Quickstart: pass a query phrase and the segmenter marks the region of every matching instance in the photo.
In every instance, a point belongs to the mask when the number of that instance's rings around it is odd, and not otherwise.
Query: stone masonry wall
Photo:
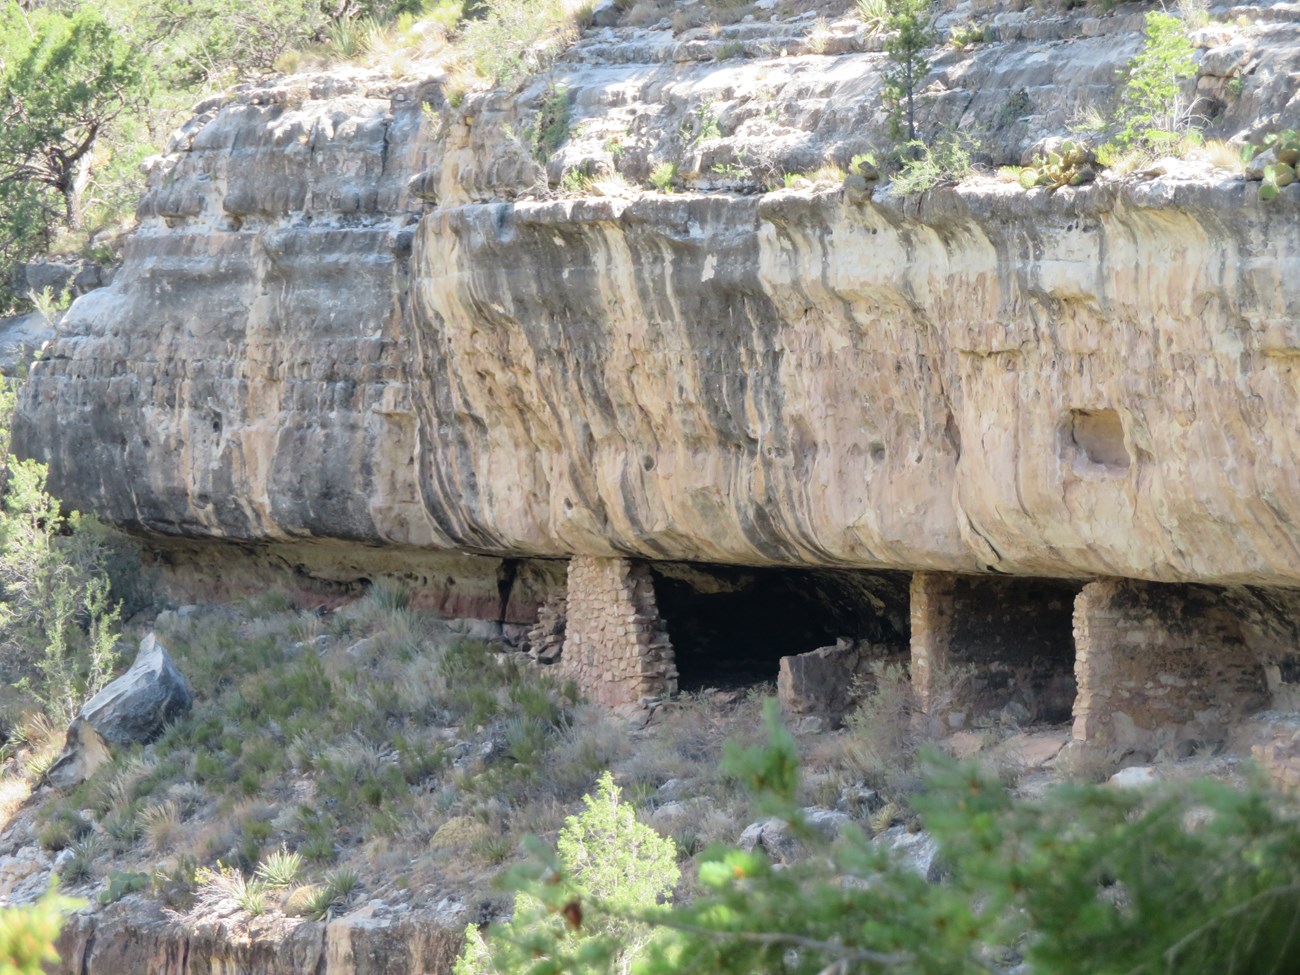
[[[938,573],[915,573],[911,590],[911,641],[914,682],[926,708],[946,711],[954,728],[977,716],[1004,713],[1013,721],[1056,720],[1069,716],[1075,695],[1071,614],[1076,585],[1053,580],[988,578]]]
[[[910,592],[911,677],[922,706],[926,711],[936,704],[938,675],[949,665],[955,606],[953,595],[956,577],[947,573],[918,573],[913,574]]]
[[[527,632],[525,642],[528,653],[540,663],[547,664],[555,663],[561,658],[564,644],[567,620],[567,593],[554,593],[538,608],[538,620]]]
[[[1077,597],[1074,615],[1078,693],[1075,705],[1074,738],[1106,746],[1174,746],[1223,740],[1233,722],[1270,701],[1264,670],[1244,636],[1240,620],[1222,591],[1200,586],[1169,585],[1125,580],[1102,580],[1088,584]]]
[[[585,694],[594,702],[605,707],[633,706],[676,691],[677,675],[671,643],[657,612],[652,576],[645,563],[621,558],[574,557],[569,563],[567,609],[564,646],[559,665],[562,672],[574,678]]]

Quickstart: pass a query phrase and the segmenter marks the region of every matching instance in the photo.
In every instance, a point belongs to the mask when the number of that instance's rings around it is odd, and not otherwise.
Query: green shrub
[[[70,847],[72,854],[63,867],[60,876],[61,884],[69,886],[80,884],[94,877],[97,862],[106,852],[106,845],[101,837],[92,833]]]
[[[546,89],[541,107],[535,116],[532,124],[525,132],[532,156],[544,166],[569,137],[571,110],[568,90],[562,85],[549,84]]]
[[[198,883],[198,865],[192,857],[182,855],[170,864],[156,868],[151,879],[153,893],[166,905],[177,910],[187,910],[193,903],[193,895]]]
[[[1126,82],[1117,111],[1116,122],[1122,128],[1115,141],[1122,147],[1164,145],[1175,141],[1190,128],[1192,104],[1184,92],[1183,80],[1195,78],[1198,70],[1186,24],[1175,15],[1153,10],[1146,15],[1143,49],[1129,62]]]
[[[499,86],[513,88],[529,76],[544,69],[572,43],[577,33],[567,14],[563,0],[485,0],[485,16],[464,23],[461,33],[462,44],[476,70]]]
[[[723,61],[735,58],[740,58],[746,56],[746,47],[743,41],[734,38],[725,41],[716,47],[714,54],[715,61]]]
[[[678,169],[676,164],[671,162],[662,162],[654,167],[650,174],[649,179],[653,187],[661,193],[671,193],[673,185],[677,178]]]
[[[893,971],[933,975],[964,975],[1017,968],[1056,975],[1165,975],[1279,975],[1292,971],[1300,946],[1300,825],[1293,804],[1270,794],[1205,782],[1163,790],[1061,786],[1039,799],[1016,799],[983,773],[932,754],[927,786],[915,801],[924,826],[935,838],[945,880],[935,883],[857,829],[847,828],[832,846],[808,826],[798,805],[798,769],[794,744],[770,709],[768,747],[729,750],[728,764],[769,814],[780,816],[816,854],[777,868],[761,853],[719,848],[704,853],[698,872],[700,894],[687,904],[654,908],[649,900],[614,911],[542,862],[523,881],[542,918],[579,918],[585,937],[580,941],[557,922],[497,929],[493,944],[498,960],[513,959],[518,973],[611,971],[622,950],[622,934],[599,933],[587,918],[611,913],[627,923],[649,924],[654,931],[635,968],[644,975],[719,975]]]
[[[60,851],[71,846],[92,830],[91,824],[82,818],[77,811],[61,806],[56,808],[51,818],[38,832],[38,841],[43,849],[53,851]]]
[[[352,897],[361,887],[360,875],[355,871],[349,868],[339,868],[326,876],[325,881],[326,889],[332,892],[338,903],[344,903]]]
[[[964,138],[956,133],[942,136],[931,147],[918,140],[910,141],[903,147],[904,161],[901,168],[892,181],[895,191],[907,194],[918,193],[931,189],[942,180],[960,181],[970,175],[971,167],[969,155]]]
[[[0,635],[11,680],[29,689],[49,716],[59,724],[69,724],[83,703],[110,682],[121,657],[117,649],[119,608],[109,603],[110,583],[103,569],[104,550],[95,536],[81,531],[81,518],[76,513],[64,518],[58,501],[46,491],[46,467],[33,461],[20,461],[8,456],[2,510],[0,514]],[[0,422],[7,428],[14,403],[12,389],[0,395]]]
[[[961,49],[974,45],[988,42],[993,39],[992,30],[987,26],[980,27],[970,20],[962,24],[953,27],[949,36],[949,44],[953,47]]]
[[[45,965],[57,963],[60,959],[53,946],[67,914],[83,906],[84,902],[61,896],[51,890],[33,905],[19,907],[0,908],[0,971],[7,975],[39,975],[46,970]]]
[[[472,924],[466,930],[466,947],[453,969],[454,975],[486,975],[522,971],[530,963],[537,964],[533,949],[544,944],[552,958],[583,953],[585,943],[614,945],[619,969],[624,971],[649,940],[650,928],[627,915],[652,905],[668,902],[679,878],[674,842],[637,821],[632,806],[620,802],[620,791],[607,771],[599,780],[595,796],[583,796],[585,810],[567,818],[557,842],[554,880],[570,894],[558,913],[551,913],[544,902],[525,892],[516,897],[513,921],[490,934],[493,951]],[[584,903],[601,904],[601,914],[584,913]]]
[[[327,836],[312,836],[305,840],[299,848],[299,852],[309,861],[315,863],[327,863],[332,862],[338,857],[338,847],[332,838]]]

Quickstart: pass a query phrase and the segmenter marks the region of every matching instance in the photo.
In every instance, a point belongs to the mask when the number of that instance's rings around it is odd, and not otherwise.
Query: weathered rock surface
[[[48,319],[38,311],[27,314],[0,319],[0,374],[11,377],[20,375],[27,367],[38,350],[55,336],[55,329]]]
[[[111,748],[151,742],[161,734],[166,725],[188,713],[193,700],[188,684],[162,643],[152,631],[142,640],[136,659],[126,672],[106,686],[83,706],[68,730],[64,749],[47,773],[48,780],[58,788],[69,789],[85,780],[98,767],[111,759]]]
[[[46,779],[58,789],[68,790],[85,781],[100,767],[112,760],[112,754],[103,737],[83,717],[77,717],[69,726],[62,751],[46,773]]]
[[[51,869],[53,865],[48,854],[36,847],[25,847],[0,857],[0,905],[31,903],[48,889]]]
[[[1050,194],[985,180],[905,198],[882,187],[857,205],[836,186],[752,195],[758,179],[847,161],[881,133],[881,40],[845,25],[815,46],[809,21],[777,21],[686,33],[600,28],[524,92],[473,96],[457,111],[445,105],[437,79],[398,85],[362,75],[292,80],[203,105],[153,173],[140,224],[114,284],[78,299],[52,352],[26,389],[14,432],[19,450],[51,463],[51,487],[70,502],[125,525],[180,536],[285,542],[318,539],[508,556],[626,555],[675,560],[1300,585],[1299,428],[1300,187],[1264,206],[1240,176],[1125,178]],[[980,136],[990,162],[1011,162],[1089,103],[1107,112],[1117,96],[1116,72],[1138,48],[1140,11],[1047,19],[1031,12],[991,14],[995,42],[939,53],[925,90],[928,126],[953,125]],[[1300,124],[1292,79],[1300,63],[1294,7],[1249,8],[1253,23],[1205,27],[1199,92],[1223,110],[1216,133],[1254,136],[1262,127]],[[635,181],[671,158],[693,192],[524,200],[537,180],[597,162]],[[553,81],[570,91],[573,137],[542,167],[519,140]],[[747,57],[715,62],[723,44],[739,45]]]
[[[56,945],[61,960],[50,972],[86,975],[121,975],[128,972],[155,975],[214,975],[231,971],[247,975],[299,975],[308,971],[320,975],[417,975],[449,971],[461,945],[461,934],[420,916],[383,917],[366,908],[328,923],[301,921],[278,916],[238,920],[218,916],[192,925],[157,904],[140,897],[129,897],[94,914],[77,914],[64,928]]]
[[[150,742],[156,738],[168,724],[189,712],[193,699],[188,684],[165,648],[154,633],[149,633],[141,642],[135,661],[126,672],[105,687],[82,707],[77,719],[86,721],[111,747]]]
[[[861,680],[869,675],[871,662],[882,657],[881,651],[842,638],[835,646],[823,647],[804,654],[781,657],[777,682],[777,695],[782,706],[789,714],[825,716],[832,724],[838,724],[856,703]]]

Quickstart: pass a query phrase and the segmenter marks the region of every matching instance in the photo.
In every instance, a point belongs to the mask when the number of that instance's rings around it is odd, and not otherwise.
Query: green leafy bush
[[[65,517],[57,500],[46,491],[46,467],[34,461],[19,461],[8,454],[8,430],[16,399],[15,388],[5,383],[0,390],[0,446],[4,446],[3,498],[0,515],[0,667],[10,680],[30,690],[47,715],[61,724],[68,723],[86,700],[109,682],[120,659],[116,648],[119,607],[110,604],[110,583],[104,568],[107,557],[103,536],[82,530],[82,518],[75,512]]]
[[[923,192],[932,188],[942,180],[960,181],[971,173],[971,167],[969,153],[961,136],[953,134],[942,136],[930,146],[919,140],[910,141],[903,147],[904,161],[900,170],[893,179],[893,185],[896,191],[909,194]]]
[[[47,963],[56,963],[60,960],[53,945],[64,922],[65,914],[83,906],[83,902],[61,896],[51,890],[33,905],[21,907],[7,907],[0,911],[0,974],[5,975],[41,975]]]
[[[486,0],[484,16],[464,23],[461,33],[463,46],[476,70],[499,86],[513,88],[527,77],[547,67],[576,37],[577,32],[567,12],[564,0]]]
[[[548,85],[544,94],[542,105],[525,134],[533,158],[544,166],[569,137],[571,111],[568,91],[563,85]]]

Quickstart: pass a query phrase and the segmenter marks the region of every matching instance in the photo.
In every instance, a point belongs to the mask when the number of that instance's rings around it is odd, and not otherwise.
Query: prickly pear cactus
[[[1080,186],[1092,182],[1096,177],[1094,152],[1084,144],[1073,140],[1067,140],[1059,146],[1059,151],[1050,150],[1032,165],[1022,170],[1019,176],[1019,184],[1027,190],[1037,187],[1044,187],[1050,192],[1065,186]]]

